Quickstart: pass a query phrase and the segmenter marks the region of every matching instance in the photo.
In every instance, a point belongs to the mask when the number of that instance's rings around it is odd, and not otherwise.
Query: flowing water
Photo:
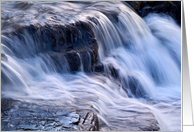
[[[163,14],[150,14],[142,19],[126,4],[121,2],[37,2],[1,2],[1,29],[2,33],[1,38],[1,52],[7,56],[7,61],[1,59],[1,96],[32,102],[41,103],[40,99],[50,101],[56,105],[74,107],[78,109],[89,109],[95,112],[102,121],[113,130],[130,130],[128,120],[135,121],[134,117],[151,112],[159,123],[160,130],[175,131],[181,130],[181,29],[172,18]],[[51,23],[64,24],[73,23],[79,20],[87,22],[92,28],[98,44],[98,53],[99,59],[103,64],[106,72],[108,75],[108,66],[111,65],[118,71],[118,78],[116,79],[92,72],[84,72],[82,60],[78,73],[73,74],[69,71],[70,67],[65,57],[57,66],[45,50],[43,45],[34,40],[30,33],[26,31],[22,35],[24,39],[21,40],[14,36],[10,37],[3,34],[14,30],[19,25],[27,25],[36,23],[43,25],[48,22]],[[87,51],[87,57],[89,68],[91,65],[91,60],[90,53]],[[90,17],[96,18],[98,24],[88,18]],[[62,72],[58,72],[59,66],[62,66]],[[78,53],[80,61],[84,57]]]

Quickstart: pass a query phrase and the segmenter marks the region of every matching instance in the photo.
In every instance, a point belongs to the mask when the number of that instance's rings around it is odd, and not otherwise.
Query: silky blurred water
[[[37,2],[1,2],[1,25],[2,29],[1,42],[1,52],[7,56],[7,61],[1,59],[1,96],[28,101],[47,100],[56,105],[74,107],[78,109],[88,109],[92,110],[111,128],[119,129],[127,126],[125,120],[134,115],[129,111],[134,111],[140,113],[152,112],[159,123],[161,130],[168,131],[177,131],[181,130],[181,29],[172,18],[163,14],[150,14],[142,19],[131,9],[125,4],[121,2]],[[27,25],[37,23],[44,26],[45,22],[62,24],[72,23],[78,20],[85,21],[90,24],[97,40],[99,46],[98,53],[100,61],[104,64],[106,74],[108,65],[113,65],[118,72],[118,80],[111,77],[107,77],[100,74],[91,73],[85,73],[81,64],[79,72],[72,74],[69,71],[69,66],[66,59],[60,61],[63,66],[63,73],[57,73],[58,67],[46,52],[40,51],[41,44],[35,42],[27,31],[23,34],[24,40],[20,40],[16,37],[8,37],[2,34],[14,30],[19,25]],[[112,13],[118,15],[118,20],[113,17],[108,17],[105,12]],[[94,17],[99,22],[97,24],[90,20],[89,17]],[[132,89],[132,83],[136,88],[135,93]],[[42,103],[38,101],[35,103]]]

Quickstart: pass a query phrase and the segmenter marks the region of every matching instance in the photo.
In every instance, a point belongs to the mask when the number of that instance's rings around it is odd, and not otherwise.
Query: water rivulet
[[[172,130],[176,131],[181,130],[181,29],[172,18],[163,14],[150,14],[142,19],[125,3],[120,2],[37,2],[2,2],[1,7],[1,95],[2,98],[11,98],[25,104],[33,104],[45,108],[48,106],[57,109],[79,111],[89,111],[93,113],[93,117],[98,118],[97,122],[99,126],[94,130]],[[30,127],[25,129],[24,125],[13,122],[20,118],[19,116],[10,116],[3,113],[2,118],[3,126],[7,126],[10,130],[36,130],[35,128],[45,131],[46,125],[39,127],[32,122]],[[60,125],[65,120],[70,120],[77,114],[69,114],[63,121],[62,115],[55,119]],[[36,121],[41,124],[43,119],[47,121],[52,117],[45,114],[40,116],[36,116]],[[21,112],[23,107],[14,104],[19,107],[11,107],[9,113],[14,111]],[[24,108],[33,111],[34,107],[30,105]],[[73,123],[75,126],[80,123]],[[21,118],[27,120],[22,115]],[[31,120],[35,120],[32,115]]]

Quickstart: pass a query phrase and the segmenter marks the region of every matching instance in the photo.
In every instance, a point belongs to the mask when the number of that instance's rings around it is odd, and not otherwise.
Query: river
[[[48,103],[66,107],[73,107],[79,110],[87,109],[92,111],[97,114],[98,118],[104,122],[111,130],[139,130],[135,127],[148,124],[155,119],[162,131],[181,131],[181,27],[169,16],[162,14],[150,14],[143,18],[139,17],[136,12],[129,7],[126,3],[116,1],[112,2],[40,2],[35,1],[31,2],[1,2],[1,51],[6,57],[6,59],[1,59],[1,98],[10,98],[40,104],[47,102]],[[86,52],[86,54],[77,53],[80,63],[79,69],[72,74],[67,58],[60,59],[60,63],[54,63],[50,56],[51,53],[55,53],[55,51],[51,51],[44,48],[47,43],[42,43],[38,40],[45,35],[35,37],[30,31],[26,30],[20,34],[21,38],[16,35],[11,33],[22,27],[37,24],[41,26],[50,25],[67,25],[81,20],[90,26],[98,45],[98,61],[104,66],[104,72],[97,73],[93,71],[90,52]],[[116,77],[110,75],[109,66],[112,66],[116,72]],[[82,33],[76,38],[70,35],[70,42],[76,39],[81,40]],[[86,62],[89,70],[84,71]],[[62,72],[58,72],[59,67],[62,67]],[[57,34],[55,34],[55,40],[57,40]]]

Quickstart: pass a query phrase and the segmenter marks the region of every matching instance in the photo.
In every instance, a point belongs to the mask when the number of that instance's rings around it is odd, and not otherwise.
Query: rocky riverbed
[[[99,120],[98,116],[94,112],[86,110],[78,110],[64,106],[41,105],[41,106],[34,103],[23,102],[18,100],[14,100],[10,98],[1,98],[1,131],[10,131],[14,130],[19,131],[99,131],[103,131],[118,130],[113,128],[109,128],[102,120]],[[138,131],[156,131],[160,130],[157,120],[154,117],[152,113],[139,114],[131,111],[131,117],[128,117],[127,122],[130,124],[121,129],[123,130]],[[122,124],[122,119],[121,122]]]

